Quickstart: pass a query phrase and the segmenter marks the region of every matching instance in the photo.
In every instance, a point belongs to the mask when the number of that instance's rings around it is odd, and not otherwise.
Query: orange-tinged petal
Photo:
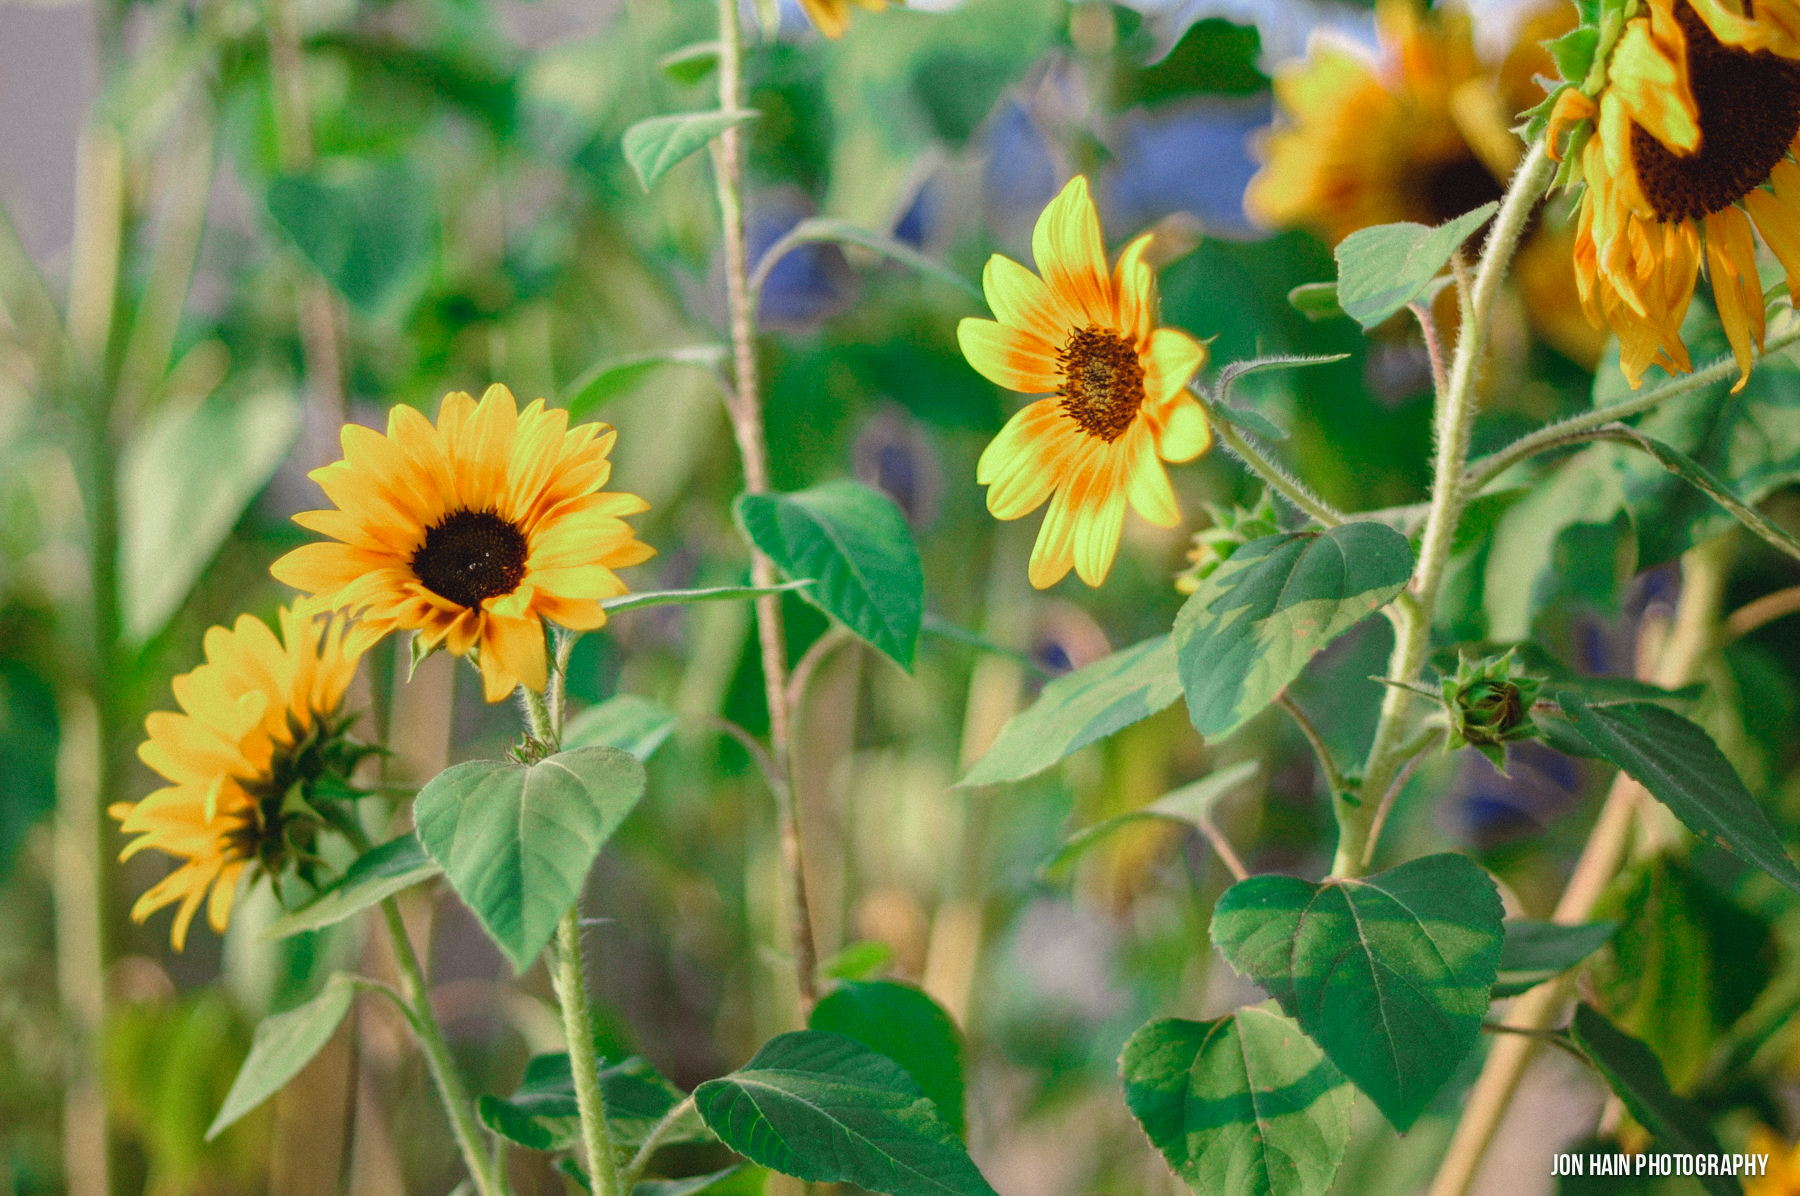
[[[1173,489],[1157,454],[1154,437],[1147,427],[1140,426],[1127,433],[1123,467],[1126,493],[1131,506],[1146,520],[1156,526],[1173,527],[1180,523],[1180,512]]]
[[[1734,206],[1706,216],[1704,228],[1707,264],[1717,308],[1740,371],[1740,378],[1733,388],[1735,394],[1747,383],[1755,349],[1761,347],[1764,331],[1764,310],[1755,262],[1755,247],[1750,223],[1742,211]]]
[[[1038,270],[1045,283],[1078,320],[1104,328],[1118,327],[1098,215],[1090,197],[1085,177],[1075,176],[1046,208],[1035,226],[1032,245]]]
[[[1001,324],[1030,334],[1048,346],[1059,347],[1075,328],[1067,305],[1058,301],[1043,281],[1024,266],[1001,255],[991,256],[983,272],[983,288],[991,308]]]
[[[1035,589],[1046,589],[1060,581],[1074,565],[1075,519],[1067,501],[1066,488],[1058,490],[1051,500],[1038,534],[1028,566],[1028,579]]]
[[[1173,403],[1153,413],[1152,426],[1158,455],[1164,460],[1176,463],[1190,461],[1207,451],[1212,441],[1211,432],[1203,409],[1192,395],[1184,393],[1177,396]]]
[[[1142,357],[1145,375],[1144,382],[1147,404],[1162,407],[1179,394],[1192,377],[1204,364],[1207,358],[1206,348],[1185,333],[1173,328],[1158,328],[1150,338],[1148,350]]]
[[[991,381],[1010,390],[1038,394],[1055,392],[1062,384],[1054,350],[1032,335],[995,322],[976,318],[964,318],[958,325],[958,340],[964,354],[975,369]]]
[[[1743,201],[1763,238],[1787,274],[1790,292],[1800,295],[1800,165],[1784,160],[1775,167],[1771,178],[1772,190],[1753,189]]]

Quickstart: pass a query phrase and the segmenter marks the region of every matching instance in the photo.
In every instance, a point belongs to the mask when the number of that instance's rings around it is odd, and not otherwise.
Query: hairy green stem
[[[380,903],[400,974],[402,998],[472,1180],[479,1196],[499,1196],[501,1192],[483,1149],[482,1135],[473,1113],[473,1107],[430,1003],[430,992],[419,961],[410,940],[396,901],[391,896]]]
[[[1492,312],[1510,259],[1533,209],[1555,175],[1556,165],[1542,139],[1533,145],[1514,176],[1493,223],[1474,280],[1465,287],[1459,270],[1459,291],[1463,296],[1459,333],[1446,390],[1438,396],[1435,420],[1437,447],[1431,503],[1410,587],[1417,605],[1400,605],[1395,612],[1396,640],[1387,675],[1403,684],[1415,681],[1424,666],[1429,646],[1431,622],[1456,530],[1470,493],[1462,483],[1476,406],[1476,386],[1486,352]],[[1406,762],[1407,726],[1414,694],[1404,684],[1390,686],[1383,700],[1380,718],[1364,771],[1363,792],[1385,794]],[[1341,832],[1332,874],[1351,878],[1363,874],[1376,809],[1369,803],[1335,802]]]
[[[1606,425],[1650,410],[1667,401],[1701,389],[1738,373],[1736,359],[1727,355],[1702,368],[1670,380],[1628,400],[1600,408],[1551,424],[1468,466],[1463,485],[1465,495],[1473,496],[1509,469],[1531,457],[1589,439],[1588,433]],[[1759,362],[1800,342],[1800,318],[1796,318],[1787,328],[1767,338]]]
[[[651,1158],[667,1137],[694,1107],[694,1097],[690,1094],[666,1113],[648,1133],[640,1147],[623,1173],[621,1184],[624,1191],[629,1191],[641,1177]]]
[[[561,1010],[591,1188],[595,1196],[617,1196],[621,1193],[617,1154],[610,1131],[600,1086],[583,957],[579,898],[566,910],[558,922],[551,976]],[[553,752],[561,748],[561,702],[547,702],[545,696],[522,686],[521,690],[533,739]],[[551,682],[560,689],[560,669]]]
[[[755,334],[756,295],[751,291],[744,222],[742,129],[735,126],[727,129],[711,144],[723,236],[733,358],[733,383],[727,404],[749,494],[763,494],[769,490],[766,440],[758,391]],[[757,597],[755,607],[770,727],[771,752],[776,772],[787,782],[776,790],[781,856],[791,899],[791,943],[801,1015],[803,1019],[817,1000],[817,961],[791,758],[791,711],[788,701],[786,649],[779,594]],[[742,34],[737,0],[719,0],[720,53],[718,70],[720,110],[727,113],[741,111]],[[779,582],[775,565],[765,554],[751,546],[752,585],[769,588]]]
[[[1295,507],[1325,527],[1336,527],[1346,522],[1346,517],[1315,495],[1227,421],[1218,417],[1207,403],[1202,403],[1210,427],[1223,446],[1271,488]]]

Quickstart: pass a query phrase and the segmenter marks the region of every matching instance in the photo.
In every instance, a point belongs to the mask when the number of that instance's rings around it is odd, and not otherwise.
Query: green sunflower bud
[[[1529,714],[1542,683],[1542,679],[1512,675],[1513,652],[1472,662],[1463,657],[1455,676],[1442,680],[1443,699],[1450,725],[1446,750],[1471,746],[1484,753],[1504,775],[1505,769],[1504,744],[1533,737],[1538,731]]]
[[[1212,522],[1210,526],[1194,534],[1188,557],[1191,567],[1176,576],[1176,587],[1180,593],[1193,593],[1205,579],[1246,542],[1281,531],[1270,495],[1266,489],[1249,510],[1235,505],[1227,509],[1211,504],[1203,504]]]

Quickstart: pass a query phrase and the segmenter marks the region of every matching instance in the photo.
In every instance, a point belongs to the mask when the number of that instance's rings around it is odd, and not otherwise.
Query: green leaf
[[[1498,210],[1497,202],[1491,202],[1435,228],[1407,222],[1375,226],[1352,233],[1337,246],[1335,254],[1339,269],[1337,299],[1345,312],[1372,330],[1422,294],[1462,244]]]
[[[8,878],[18,850],[31,826],[54,810],[56,795],[56,763],[60,733],[54,689],[47,681],[16,662],[0,661],[0,760],[7,762],[0,770],[0,885]]]
[[[1222,407],[1228,403],[1235,385],[1241,378],[1254,374],[1276,370],[1305,368],[1310,366],[1327,365],[1345,360],[1351,356],[1347,353],[1325,355],[1297,354],[1278,354],[1261,356],[1248,360],[1229,363],[1221,369],[1215,385],[1215,391],[1218,402]],[[1285,433],[1278,433],[1274,439],[1285,439]]]
[[[1212,414],[1242,431],[1274,441],[1286,440],[1288,435],[1279,425],[1252,409],[1231,407],[1216,400],[1205,400],[1205,406]]]
[[[627,594],[601,600],[601,607],[610,614],[664,605],[683,605],[705,602],[753,599],[761,596],[805,589],[815,584],[811,579],[802,579],[768,587],[740,586],[727,586],[685,590],[645,591]]]
[[[236,398],[216,393],[197,403],[167,403],[148,416],[127,443],[119,468],[119,588],[125,634],[132,644],[144,644],[164,628],[252,500],[265,486],[294,441],[301,423],[301,405],[286,392],[268,391]]]
[[[902,512],[890,499],[857,482],[838,479],[792,494],[739,495],[732,512],[743,534],[792,580],[811,579],[816,583],[800,596],[849,628],[856,635],[911,672],[923,613],[923,576],[919,556]]]
[[[1086,827],[1066,839],[1059,849],[1038,866],[1038,876],[1045,878],[1113,831],[1131,822],[1146,819],[1160,819],[1198,828],[1211,817],[1211,811],[1219,800],[1256,775],[1261,768],[1258,760],[1248,760],[1219,770],[1199,780],[1179,788],[1143,807],[1117,815]]]
[[[1562,79],[1578,84],[1584,81],[1592,66],[1599,42],[1599,29],[1592,27],[1579,27],[1563,35],[1543,43],[1552,55]]]
[[[844,1035],[898,1063],[917,1084],[958,1138],[965,1134],[963,1043],[961,1033],[948,1013],[920,989],[890,981],[856,981],[843,983],[816,1005],[808,1020],[808,1029]]]
[[[1406,538],[1384,524],[1358,521],[1327,530],[1261,537],[1240,547],[1201,583],[1179,612],[1171,638],[1192,724],[1208,741],[1226,737],[1271,703],[1319,650],[1398,594],[1410,578],[1413,560]]]
[[[579,1113],[568,1053],[560,1052],[532,1057],[516,1091],[506,1099],[484,1094],[477,1102],[477,1115],[490,1129],[516,1143],[541,1152],[572,1149],[580,1139]],[[641,1146],[651,1131],[686,1097],[645,1061],[634,1056],[616,1065],[602,1067],[598,1072],[609,1132],[616,1146],[629,1150]],[[713,1134],[690,1109],[661,1139],[668,1144],[714,1141]]]
[[[1592,705],[1563,693],[1557,700],[1578,734],[1602,758],[1629,774],[1664,804],[1702,840],[1735,853],[1789,888],[1800,893],[1800,871],[1786,853],[1774,827],[1709,735],[1696,724],[1656,703],[1640,702]]]
[[[427,856],[415,835],[408,833],[371,849],[354,861],[341,877],[304,904],[276,919],[260,936],[264,942],[322,928],[344,920],[386,898],[440,874],[443,869]]]
[[[256,1028],[251,1049],[205,1137],[210,1142],[231,1125],[275,1094],[303,1069],[334,1034],[352,1005],[357,987],[350,976],[334,972],[318,995],[300,1007],[264,1019]]]
[[[534,962],[563,914],[575,900],[600,849],[635,806],[647,785],[643,765],[624,751],[595,745],[562,752],[529,766],[507,761],[477,760],[453,766],[426,784],[413,804],[418,839],[520,974]]]
[[[633,1186],[632,1196],[697,1196],[722,1184],[743,1172],[748,1165],[741,1162],[714,1172],[678,1179],[641,1181]],[[746,1196],[753,1191],[758,1196],[765,1190],[760,1184],[750,1188],[744,1188]],[[755,1173],[759,1176],[765,1174],[759,1170]],[[734,1191],[739,1186],[733,1184]]]
[[[1169,637],[1164,635],[1140,642],[1048,683],[1032,706],[1009,720],[989,750],[957,784],[962,787],[998,784],[1030,777],[1078,750],[1168,707],[1181,693]]]
[[[1353,1090],[1340,1072],[1297,1025],[1266,1002],[1206,1023],[1167,1018],[1146,1024],[1128,1041],[1120,1060],[1126,1102],[1170,1167],[1200,1196],[1323,1196],[1331,1187],[1350,1137]]]
[[[819,965],[819,971],[822,976],[845,981],[864,980],[887,968],[895,957],[892,945],[880,940],[865,940],[847,945],[830,958]]]
[[[1318,282],[1299,285],[1289,290],[1287,298],[1290,305],[1314,322],[1346,315],[1338,300],[1338,287],[1336,282]]]
[[[734,112],[710,111],[649,118],[635,123],[625,130],[622,141],[624,152],[646,192],[669,170],[729,129],[758,117],[760,112],[743,108]]]
[[[1406,1132],[1475,1043],[1495,978],[1503,939],[1501,902],[1494,881],[1477,865],[1461,855],[1436,853],[1359,880],[1333,878],[1318,884],[1286,876],[1262,875],[1237,883],[1217,901],[1211,936],[1235,970],[1266,989],[1355,1084],[1373,1100],[1397,1131]]]
[[[690,86],[699,83],[716,69],[721,49],[721,43],[715,40],[694,43],[681,47],[659,59],[657,66],[668,77],[679,84]]]
[[[808,1030],[783,1034],[768,1041],[742,1069],[698,1087],[694,1101],[706,1122],[729,1147],[762,1166],[812,1182],[846,1183],[891,1196],[995,1196],[992,1189],[968,1156],[961,1142],[912,1078],[895,1062],[841,1035]]]
[[[436,199],[431,181],[407,160],[377,162],[346,159],[323,163],[308,174],[278,177],[269,186],[266,203],[274,219],[318,272],[352,304],[367,313],[379,311],[406,280],[422,271],[430,257],[436,222]]]
[[[830,242],[856,245],[871,250],[927,276],[946,283],[978,299],[985,298],[979,286],[940,262],[887,235],[841,220],[825,217],[812,217],[801,222],[782,238],[791,245],[812,242]],[[756,272],[763,273],[774,264],[772,260],[757,263]]]
[[[1669,445],[1621,425],[1617,435],[1641,448],[1673,474],[1699,489],[1751,531],[1779,551],[1800,559],[1800,541],[1764,517],[1752,507],[1737,498],[1729,486],[1687,455]]]
[[[633,694],[619,694],[581,712],[569,721],[564,730],[563,750],[592,746],[612,747],[627,752],[640,761],[646,761],[668,738],[675,728],[677,716],[660,702]]]
[[[1570,1029],[1571,1038],[1593,1063],[1636,1120],[1664,1146],[1674,1152],[1717,1155],[1723,1152],[1703,1110],[1674,1094],[1669,1087],[1660,1062],[1644,1044],[1617,1029],[1602,1015],[1584,1003],[1577,1005]],[[1699,1176],[1701,1184],[1718,1196],[1741,1196],[1741,1188],[1733,1176]]]
[[[1040,663],[1027,653],[1008,648],[978,633],[962,627],[928,611],[924,614],[921,625],[922,634],[931,635],[977,648],[985,652],[1006,657],[1016,661],[1038,676],[1045,677],[1052,675]]]
[[[655,371],[666,365],[685,365],[716,373],[730,352],[724,345],[700,344],[648,353],[606,359],[590,367],[564,388],[561,398],[571,423],[579,422],[608,401],[634,390]]]
[[[1490,993],[1494,999],[1515,996],[1582,961],[1606,943],[1617,929],[1617,923],[1609,922],[1568,925],[1526,921],[1509,921],[1504,924],[1505,937],[1498,967],[1500,977]]]

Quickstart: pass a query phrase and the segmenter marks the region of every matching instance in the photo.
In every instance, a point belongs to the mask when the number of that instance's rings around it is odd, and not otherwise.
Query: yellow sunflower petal
[[[535,619],[508,619],[489,615],[484,621],[481,639],[481,663],[485,692],[489,702],[504,699],[518,684],[541,693],[547,683],[547,665],[543,626]]]
[[[1155,413],[1153,428],[1158,455],[1165,461],[1180,463],[1192,460],[1207,451],[1212,441],[1211,431],[1203,409],[1193,395],[1179,394],[1173,403]]]
[[[1038,270],[1049,289],[1067,308],[1073,324],[1117,327],[1117,320],[1099,220],[1084,177],[1076,175],[1042,212],[1034,230],[1032,246]]]
[[[1029,334],[1053,349],[1065,341],[1072,329],[1065,305],[1057,301],[1043,280],[1022,265],[996,253],[989,260],[983,272],[983,288],[989,304],[1001,324]]]
[[[1055,489],[1059,477],[1053,465],[1085,439],[1059,411],[1059,400],[1046,398],[1017,412],[984,451],[977,465],[977,483],[988,486],[986,501],[989,511],[1000,520],[1017,519],[1041,506]]]
[[[1057,491],[1051,499],[1039,531],[1028,566],[1028,578],[1034,589],[1046,589],[1060,581],[1074,565],[1074,547],[1075,519],[1067,501],[1065,488]]]
[[[1124,469],[1124,455],[1116,445],[1093,456],[1087,469],[1077,472],[1067,487],[1069,507],[1074,516],[1074,561],[1077,574],[1086,584],[1096,587],[1103,583],[1115,558],[1121,535],[1127,503]]]
[[[1762,236],[1786,273],[1790,292],[1800,295],[1800,165],[1784,160],[1775,167],[1771,178],[1772,190],[1754,189],[1745,197],[1744,203]]]
[[[800,0],[801,6],[811,23],[828,39],[840,38],[848,28],[849,14],[845,0]]]
[[[1180,523],[1180,510],[1172,487],[1157,454],[1153,435],[1145,425],[1127,433],[1127,455],[1123,465],[1127,498],[1132,508],[1154,526],[1173,527]]]
[[[1706,217],[1704,226],[1707,264],[1718,311],[1740,371],[1740,378],[1733,388],[1735,394],[1748,382],[1754,350],[1762,344],[1764,332],[1764,307],[1756,268],[1754,237],[1748,218],[1735,205]]]
[[[1208,357],[1204,346],[1180,330],[1165,327],[1157,329],[1150,338],[1147,352],[1143,354],[1144,382],[1147,404],[1160,408],[1178,395]]]
[[[1700,144],[1699,114],[1686,69],[1686,38],[1668,4],[1653,2],[1650,17],[1629,21],[1610,59],[1606,97],[1618,102],[1623,113],[1673,151],[1693,152]]]
[[[1121,253],[1114,270],[1113,289],[1117,299],[1119,330],[1130,341],[1141,344],[1151,338],[1156,319],[1157,299],[1154,273],[1143,258],[1154,238],[1154,234],[1146,233],[1132,240]]]
[[[958,340],[964,354],[974,368],[991,381],[1010,390],[1039,394],[1057,391],[1062,383],[1054,350],[1034,336],[996,322],[971,317],[962,319],[958,326]]]

